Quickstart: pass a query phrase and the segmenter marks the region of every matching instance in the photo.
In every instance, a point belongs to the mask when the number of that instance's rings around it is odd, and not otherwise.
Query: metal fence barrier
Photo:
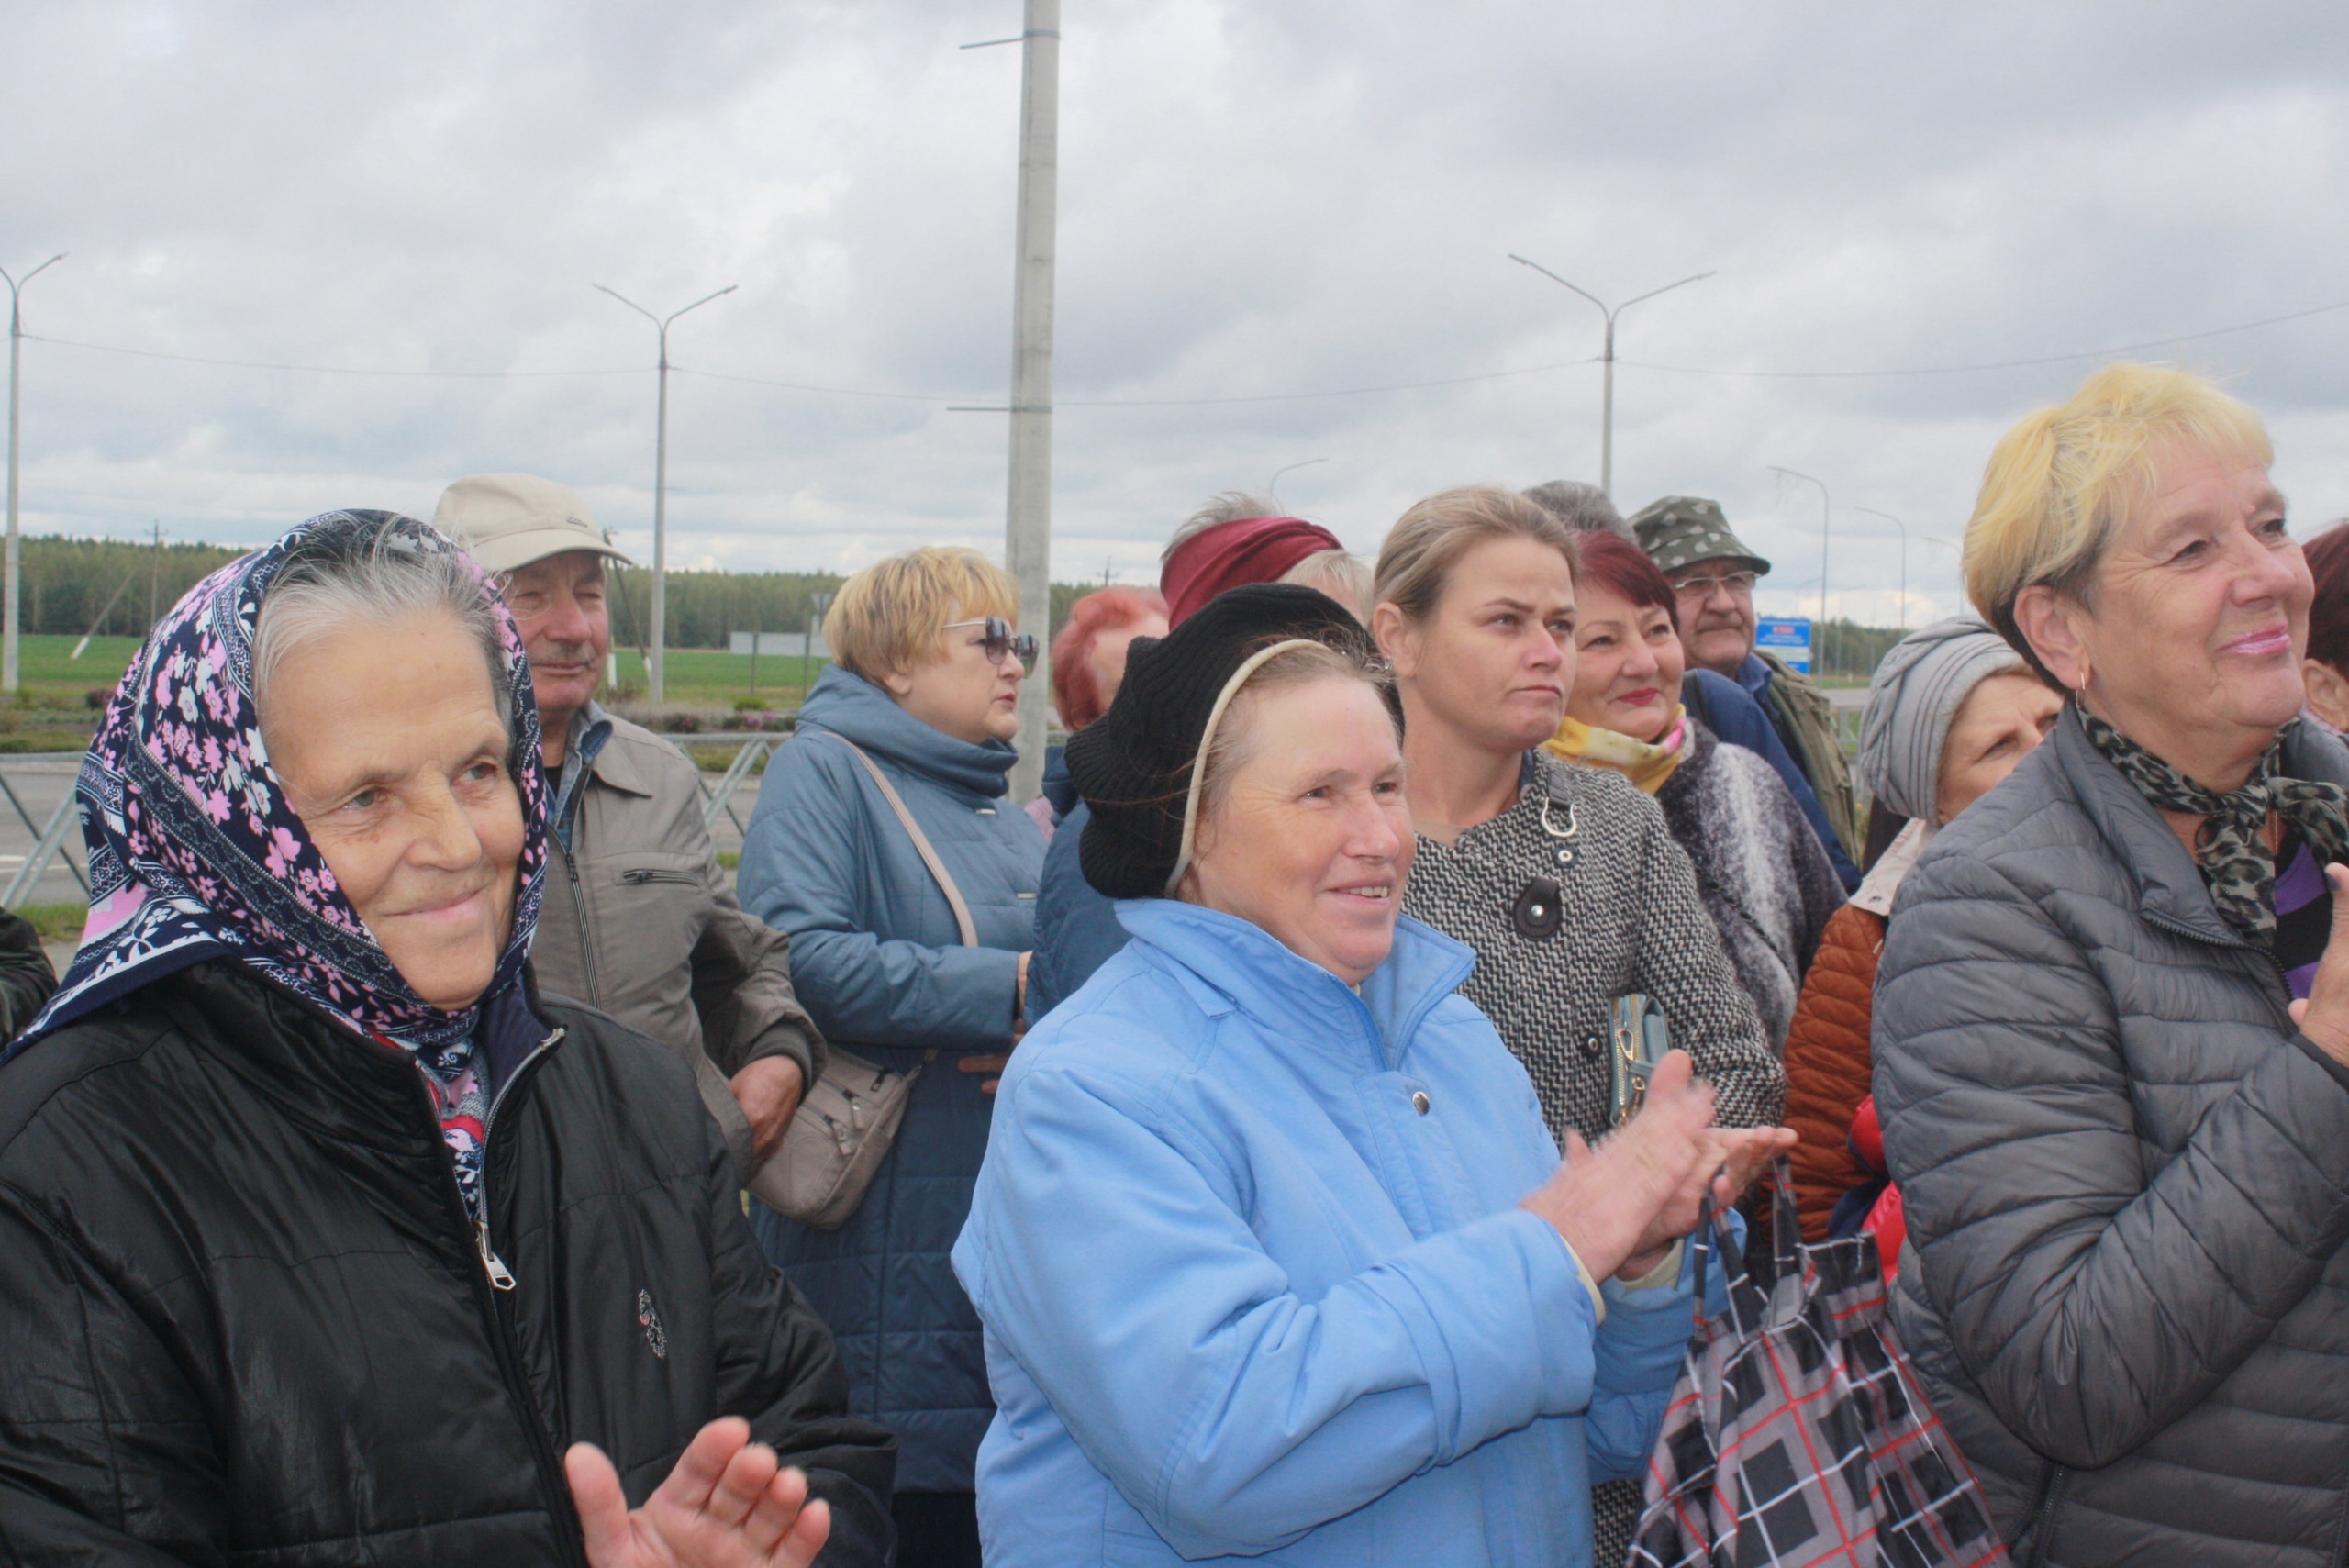
[[[760,760],[772,752],[788,735],[761,733],[747,736],[732,761],[714,786],[704,776],[690,743],[707,745],[713,743],[695,737],[670,736],[671,742],[696,765],[696,777],[704,797],[705,826],[712,828],[721,812],[732,819],[738,831],[747,833],[742,820],[733,810],[731,801]]]
[[[45,823],[37,824],[8,777],[9,771],[28,764],[72,763],[77,770],[83,752],[62,752],[0,754],[0,792],[36,842],[0,895],[0,906],[14,911],[28,902],[52,861],[61,856],[85,895],[90,891],[86,872],[65,846],[78,826],[75,791],[70,781],[64,795]]]

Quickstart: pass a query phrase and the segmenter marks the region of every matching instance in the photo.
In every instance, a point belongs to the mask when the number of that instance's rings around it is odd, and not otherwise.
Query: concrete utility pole
[[[1907,538],[1905,525],[1898,517],[1874,508],[1857,507],[1858,511],[1894,522],[1899,531],[1900,548],[1898,626],[1903,632],[1907,631],[1908,609],[1906,602],[1906,576]]]
[[[1611,501],[1611,439],[1616,321],[1620,312],[1630,306],[1687,284],[1716,275],[1713,271],[1697,274],[1633,297],[1611,308],[1595,295],[1529,259],[1513,253],[1508,258],[1535,271],[1584,297],[1602,311],[1605,322],[1603,352],[1602,434],[1600,488]]]
[[[19,517],[20,356],[23,335],[19,306],[22,289],[41,272],[65,256],[59,252],[18,279],[0,271],[11,295],[8,435],[5,565],[5,616],[0,617],[0,689],[12,695],[20,690],[21,573]]]
[[[662,317],[601,284],[593,285],[654,323],[659,334],[659,384],[657,420],[653,562],[650,602],[650,638],[648,652],[648,702],[657,705],[664,700],[665,600],[665,472],[668,394],[670,362],[666,349],[669,326],[684,314],[733,291],[740,285],[729,285]]]
[[[1039,655],[1019,698],[1018,762],[1010,776],[1011,799],[1022,804],[1041,794],[1049,701],[1052,366],[1056,232],[1059,0],[1025,0],[1014,314],[1006,562],[1019,589],[1020,627],[1038,636]]]
[[[1776,465],[1771,465],[1771,471],[1787,477],[1809,483],[1820,488],[1822,497],[1821,569],[1819,590],[1819,610],[1814,639],[1815,679],[1824,679],[1826,661],[1825,643],[1828,620],[1828,560],[1831,506],[1827,485],[1813,476]]]

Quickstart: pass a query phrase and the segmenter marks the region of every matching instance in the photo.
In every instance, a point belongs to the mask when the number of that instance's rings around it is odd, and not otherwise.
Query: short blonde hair
[[[1423,620],[1441,598],[1453,568],[1466,550],[1490,538],[1524,537],[1556,549],[1566,562],[1571,578],[1578,574],[1579,562],[1571,531],[1555,515],[1522,495],[1495,486],[1475,485],[1453,489],[1424,499],[1408,509],[1391,529],[1381,549],[1375,573],[1375,603],[1394,602],[1408,620]]]
[[[2014,605],[2025,588],[2044,584],[2085,604],[2098,563],[2129,509],[2153,499],[2154,449],[2171,440],[2186,440],[2211,452],[2272,462],[2272,443],[2258,415],[2204,378],[2171,367],[2121,361],[2090,374],[2065,404],[2035,410],[2009,429],[1994,450],[1963,542],[1963,572],[1973,606],[2044,676],[2046,673],[2015,624]]]
[[[1341,549],[1315,551],[1300,560],[1279,577],[1280,583],[1312,587],[1338,602],[1358,619],[1367,625],[1374,604],[1372,570],[1366,562]]]
[[[923,547],[874,562],[841,584],[822,627],[835,663],[870,681],[919,668],[940,657],[939,634],[952,621],[994,616],[1017,622],[1019,593],[1009,574],[975,550],[958,547]]]

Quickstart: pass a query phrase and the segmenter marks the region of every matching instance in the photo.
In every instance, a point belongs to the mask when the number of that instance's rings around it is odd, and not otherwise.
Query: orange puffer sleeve
[[[1873,987],[1886,926],[1882,917],[1848,905],[1829,919],[1799,996],[1784,1051],[1787,1086],[1785,1121],[1800,1138],[1791,1156],[1805,1240],[1825,1240],[1833,1205],[1848,1191],[1869,1179],[1871,1173],[1852,1156],[1847,1140],[1854,1113],[1871,1089],[1871,1029]]]

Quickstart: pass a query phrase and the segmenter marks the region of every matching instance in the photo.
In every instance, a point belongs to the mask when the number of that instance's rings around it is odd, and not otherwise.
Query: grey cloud
[[[1914,616],[1954,606],[1954,539],[1998,430],[2076,382],[2087,361],[1938,377],[1772,381],[1645,369],[1897,369],[2075,352],[2232,324],[2341,298],[2345,93],[2337,72],[2349,15],[2307,5],[1597,6],[1310,0],[1259,5],[1065,1],[1056,539],[1062,573],[1147,573],[1166,530],[1203,495],[1309,457],[1282,495],[1366,550],[1411,499],[1451,483],[1596,473],[1595,366],[1379,395],[1185,407],[1078,406],[1081,400],[1252,395],[1434,380],[1577,361],[1598,349],[1597,312],[1504,256],[1528,253],[1611,298],[1709,268],[1720,276],[1625,316],[1618,390],[1618,498],[1708,492],[1780,563],[1768,603],[1792,608],[1819,575],[1816,494],[1779,490],[1770,462],[1819,473],[1835,492],[1839,605],[1888,618],[1898,550],[1867,505],[1907,519]],[[1000,400],[1008,370],[1018,51],[953,47],[1018,31],[1017,2],[473,6],[425,1],[392,9],[121,4],[19,6],[0,72],[0,261],[73,251],[27,296],[33,332],[200,356],[385,369],[633,369],[630,374],[479,381],[342,377],[193,365],[28,344],[27,505],[30,527],[255,539],[320,506],[367,502],[422,509],[456,473],[517,466],[562,474],[640,546],[651,507],[651,331],[588,284],[592,279],[663,310],[729,281],[741,290],[680,324],[674,356],[696,372],[929,395],[931,402],[827,396],[683,373],[674,383],[673,554],[689,563],[844,566],[922,539],[1000,539],[1004,420],[940,406]],[[2157,351],[2223,374],[2276,420],[2279,480],[2310,519],[2348,508],[2340,314]]]

